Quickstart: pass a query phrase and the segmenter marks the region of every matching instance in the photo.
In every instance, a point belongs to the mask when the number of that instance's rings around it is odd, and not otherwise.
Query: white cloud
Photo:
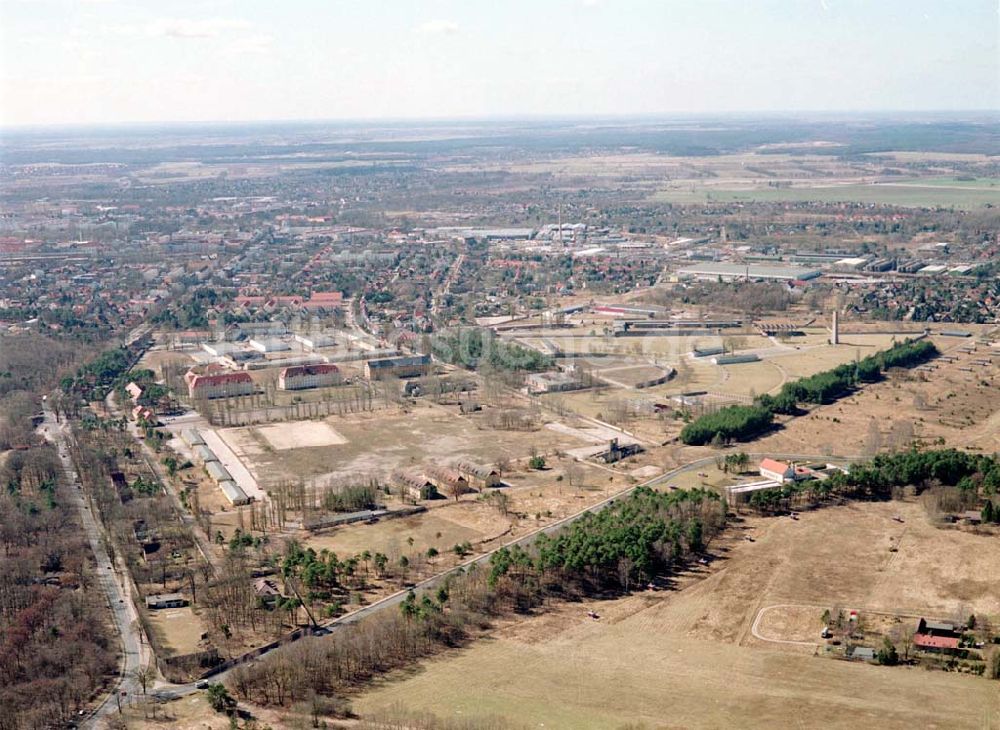
[[[459,24],[453,21],[441,19],[427,21],[415,27],[415,31],[422,34],[445,35],[457,34],[460,30]]]
[[[151,36],[160,36],[178,38],[215,38],[226,32],[246,30],[250,27],[250,23],[244,20],[220,18],[196,20],[182,18],[176,19],[162,18],[154,21],[145,26],[146,33]]]
[[[245,55],[264,55],[270,53],[273,45],[273,37],[265,34],[254,34],[241,37],[235,39],[226,47],[225,52],[230,55],[240,56]]]

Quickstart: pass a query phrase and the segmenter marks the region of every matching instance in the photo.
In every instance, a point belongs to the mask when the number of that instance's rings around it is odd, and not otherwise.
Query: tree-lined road
[[[703,468],[716,462],[717,456],[713,455],[690,462],[644,482],[628,488],[561,520],[533,531],[492,550],[415,584],[410,588],[403,589],[343,616],[332,619],[321,624],[320,634],[328,634],[342,627],[358,622],[380,611],[397,606],[404,601],[409,591],[424,592],[433,589],[449,577],[476,565],[485,565],[498,550],[518,546],[524,547],[531,544],[542,534],[551,535],[586,515],[599,512],[643,486],[655,486],[666,483],[682,474]],[[837,461],[852,460],[858,458],[851,456],[833,456],[811,454],[765,453],[748,453],[752,461],[766,457],[790,460],[824,460],[831,459]],[[154,694],[161,699],[171,699],[184,696],[197,690],[197,682],[183,685],[173,685],[160,688]],[[214,675],[213,681],[224,679],[233,668]],[[251,656],[252,652],[247,655],[247,662],[255,661],[261,655]]]
[[[80,722],[80,728],[96,728],[100,718],[117,710],[123,693],[127,696],[140,693],[142,689],[136,675],[139,670],[149,665],[151,657],[148,645],[142,641],[136,609],[131,599],[124,569],[116,572],[106,548],[101,527],[83,496],[80,480],[69,453],[68,424],[57,420],[47,403],[43,405],[44,418],[38,432],[56,446],[66,479],[68,499],[78,510],[82,527],[97,563],[96,582],[108,604],[115,629],[121,640],[122,659],[121,672],[103,699],[90,715]]]

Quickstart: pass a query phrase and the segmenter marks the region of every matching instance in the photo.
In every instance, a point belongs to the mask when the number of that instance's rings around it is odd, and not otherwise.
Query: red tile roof
[[[780,473],[784,473],[789,469],[789,465],[769,458],[765,458],[760,463],[759,468],[762,470],[766,470]]]
[[[242,372],[211,374],[200,375],[189,372],[186,376],[189,386],[193,388],[203,385],[216,385],[232,383],[243,383],[252,382],[252,379],[248,373]]]
[[[913,641],[914,645],[921,648],[938,648],[957,649],[959,645],[959,639],[956,637],[935,636],[926,634],[915,634]]]

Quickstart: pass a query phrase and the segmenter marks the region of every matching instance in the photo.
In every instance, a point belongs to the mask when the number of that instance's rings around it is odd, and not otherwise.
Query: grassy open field
[[[971,341],[934,336],[933,340],[947,355],[957,357],[956,362],[933,361],[930,371],[905,371],[882,382],[865,386],[855,394],[838,402],[813,409],[810,414],[790,420],[784,428],[754,442],[752,450],[780,452],[814,452],[828,448],[831,452],[848,455],[865,453],[870,446],[871,422],[875,422],[880,430],[882,447],[904,448],[903,444],[893,442],[901,432],[912,430],[914,437],[925,443],[934,443],[941,439],[946,446],[967,446],[989,452],[1000,449],[1000,388],[996,387],[999,360],[987,365],[977,365],[974,361],[989,357],[989,353],[962,353],[957,350],[972,345]]]
[[[395,703],[447,717],[501,715],[515,722],[550,728],[611,728],[638,721],[653,727],[816,727],[853,728],[862,723],[887,728],[981,728],[1000,721],[1000,697],[993,682],[977,677],[905,668],[885,668],[812,656],[815,650],[753,638],[751,626],[760,609],[776,604],[803,604],[807,607],[771,616],[760,625],[764,637],[801,640],[814,628],[809,606],[911,612],[945,619],[963,610],[1000,616],[1000,568],[984,545],[990,538],[930,526],[919,503],[851,504],[803,514],[799,520],[751,518],[713,548],[719,560],[679,579],[677,591],[648,591],[620,599],[560,605],[544,613],[500,626],[488,639],[428,661],[415,671],[390,678],[354,702],[361,716]],[[888,539],[904,533],[899,553],[888,553]],[[588,619],[587,610],[594,609],[602,618]],[[743,541],[743,534],[753,534],[756,542]],[[906,524],[891,519],[900,513]]]
[[[995,180],[984,180],[975,185],[945,180],[921,180],[912,182],[871,183],[851,183],[832,185],[813,184],[790,187],[753,187],[731,188],[690,184],[678,185],[659,190],[650,198],[655,202],[683,203],[773,201],[848,202],[889,204],[910,207],[941,207],[970,209],[1000,202],[1000,187]]]

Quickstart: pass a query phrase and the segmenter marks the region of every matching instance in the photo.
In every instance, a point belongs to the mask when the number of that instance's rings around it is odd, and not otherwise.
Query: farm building
[[[170,593],[168,594],[154,594],[146,597],[146,608],[154,610],[185,607],[189,604],[187,600],[181,593]]]
[[[316,364],[287,367],[280,371],[278,382],[278,388],[282,390],[297,390],[337,385],[341,383],[343,379],[339,368],[332,364]]]
[[[436,485],[422,474],[412,471],[394,471],[390,478],[391,482],[402,490],[411,498],[417,500],[422,500],[435,499],[439,497]]]
[[[725,352],[725,348],[719,346],[715,347],[694,348],[692,351],[692,356],[697,358],[708,357],[718,355],[723,355]]]
[[[868,647],[862,647],[855,647],[850,651],[849,658],[856,660],[867,661],[874,661],[876,657],[875,649]]]
[[[365,360],[365,377],[370,380],[379,380],[392,377],[415,377],[429,374],[433,368],[431,357],[425,354],[420,355],[402,356]]]
[[[237,506],[248,504],[251,501],[244,491],[238,485],[234,480],[230,479],[219,480],[218,485],[223,494],[232,505]]]
[[[190,371],[184,376],[189,390],[189,396],[193,399],[204,398],[208,399],[251,394],[255,392],[255,385],[249,374],[245,372],[198,374]]]
[[[141,396],[143,392],[142,388],[134,382],[130,382],[125,388],[125,390],[129,396],[134,402],[138,400]]]
[[[210,461],[205,464],[205,470],[211,478],[217,482],[228,481],[232,481],[233,478],[229,471],[217,461]]]
[[[498,487],[502,485],[501,476],[500,472],[496,469],[487,465],[483,465],[465,461],[459,461],[454,464],[454,468],[465,478],[470,485],[478,489]]]
[[[959,652],[960,648],[961,631],[952,623],[932,621],[920,618],[917,629],[913,637],[913,645],[919,650],[935,653],[955,654]]]
[[[443,466],[431,465],[425,471],[425,475],[438,489],[447,491],[456,494],[460,494],[469,491],[469,484],[467,480],[458,470]]]
[[[726,499],[729,504],[737,504],[749,500],[752,495],[756,492],[777,489],[781,487],[780,483],[771,479],[725,486],[725,493]]]
[[[188,446],[193,447],[206,444],[204,440],[196,428],[183,429],[181,436],[183,440]]]
[[[722,365],[739,364],[757,362],[760,360],[759,356],[755,354],[732,354],[730,355],[719,355],[712,358],[711,362],[716,365]]]
[[[200,444],[202,445],[195,446],[193,450],[195,456],[205,464],[219,461],[216,455],[206,444]]]

